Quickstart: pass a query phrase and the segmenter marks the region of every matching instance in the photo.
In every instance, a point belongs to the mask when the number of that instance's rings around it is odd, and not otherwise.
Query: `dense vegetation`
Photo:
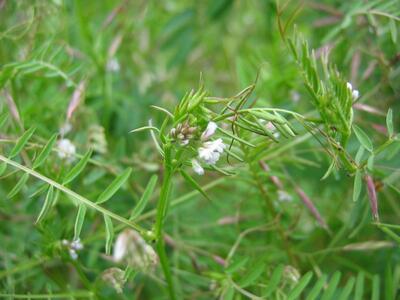
[[[399,131],[400,63],[400,2],[396,0],[317,1],[231,0],[190,1],[168,0],[164,1],[0,0],[0,299],[396,299],[400,294],[400,222],[400,138]]]

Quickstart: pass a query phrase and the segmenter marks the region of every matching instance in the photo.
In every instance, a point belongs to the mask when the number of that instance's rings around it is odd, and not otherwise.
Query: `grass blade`
[[[390,107],[387,113],[386,119],[386,123],[389,137],[391,137],[392,136],[394,132],[393,119],[393,111]]]
[[[0,164],[0,176],[2,176],[5,171],[7,167],[7,164],[3,162],[1,163]]]
[[[98,198],[96,202],[98,204],[103,203],[110,199],[120,188],[125,182],[129,177],[132,171],[132,169],[128,167],[125,171],[116,178],[114,180],[103,192]]]
[[[19,139],[14,147],[11,151],[9,157],[10,159],[18,155],[23,148],[34,133],[35,129],[36,128],[32,127],[23,134]]]
[[[374,275],[372,281],[372,293],[371,300],[379,300],[380,298],[380,279],[379,275]]]
[[[137,218],[142,212],[146,206],[153,192],[156,185],[158,179],[158,175],[153,175],[150,179],[141,198],[133,210],[130,217],[130,220],[133,220]]]
[[[69,172],[65,177],[63,181],[63,185],[67,184],[77,177],[81,172],[82,172],[91,156],[92,152],[92,151],[90,148],[84,156]]]

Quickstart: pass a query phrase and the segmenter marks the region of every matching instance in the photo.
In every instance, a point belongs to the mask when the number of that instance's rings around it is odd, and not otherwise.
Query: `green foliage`
[[[399,195],[400,141],[398,117],[400,88],[399,41],[400,8],[397,0],[300,2],[292,1],[149,1],[36,1],[0,1],[0,211],[0,298],[149,299],[342,299],[396,299],[399,295]]]

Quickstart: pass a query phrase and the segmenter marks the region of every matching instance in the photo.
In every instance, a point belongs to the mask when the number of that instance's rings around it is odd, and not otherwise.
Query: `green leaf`
[[[50,185],[47,193],[45,199],[44,203],[40,212],[37,218],[36,223],[37,223],[41,222],[48,213],[50,210],[52,206],[54,198],[53,195],[53,191],[54,189],[52,185]]]
[[[347,282],[341,293],[338,298],[338,300],[347,300],[349,297],[351,293],[355,282],[355,278],[353,277],[351,277]]]
[[[96,202],[97,204],[103,203],[110,199],[120,188],[125,182],[129,177],[132,171],[132,169],[128,167],[125,171],[116,178],[114,180],[103,192],[98,198]]]
[[[365,298],[363,298],[364,288],[364,273],[362,272],[360,272],[357,274],[356,289],[354,296],[354,300],[361,300]]]
[[[0,128],[3,127],[3,126],[5,123],[8,117],[8,115],[9,114],[5,113],[4,114],[0,116]]]
[[[74,240],[75,240],[79,239],[86,213],[87,208],[86,207],[84,204],[79,204],[78,212],[76,217],[74,229]]]
[[[398,288],[394,281],[392,269],[391,264],[389,261],[386,266],[385,273],[384,281],[385,295],[385,300],[390,300],[395,299],[395,294]]]
[[[45,160],[46,160],[52,149],[55,143],[57,138],[57,134],[54,134],[49,140],[33,163],[33,169],[35,169],[42,165]]]
[[[154,190],[158,179],[157,175],[153,175],[150,179],[143,193],[141,198],[133,210],[130,217],[130,220],[133,220],[137,218],[142,212],[146,206]]]
[[[114,238],[114,233],[113,224],[111,218],[107,215],[103,214],[105,224],[106,232],[106,253],[108,256],[111,252],[112,243]]]
[[[362,146],[360,146],[355,157],[355,160],[356,164],[360,164],[361,161],[364,153],[365,151],[364,152],[365,148]]]
[[[339,282],[341,275],[342,274],[338,271],[336,272],[335,272],[330,281],[326,290],[321,299],[322,300],[329,300],[333,299],[333,297],[337,289],[337,286]]]
[[[34,133],[35,129],[34,127],[33,127],[28,130],[21,136],[12,150],[9,156],[10,159],[14,157],[20,153],[20,152]]]
[[[186,181],[187,182],[196,190],[200,192],[207,200],[212,201],[202,188],[189,174],[182,170],[180,170],[180,172],[182,176]]]
[[[227,287],[224,292],[223,297],[222,299],[225,300],[232,300],[234,299],[235,291],[234,287],[230,285],[230,286]]]
[[[307,300],[314,300],[317,298],[321,291],[324,286],[327,279],[327,275],[323,274],[318,280],[308,295],[306,299]]]
[[[249,271],[244,274],[242,279],[240,280],[239,284],[241,287],[245,287],[250,285],[252,284],[261,276],[265,269],[265,264],[263,263],[257,263],[251,267]]]
[[[354,202],[357,201],[361,192],[362,186],[362,175],[360,171],[361,170],[357,170],[355,174],[354,180],[353,195],[353,200]]]
[[[218,126],[218,130],[229,137],[245,145],[255,148],[256,146],[249,142],[229,132],[219,127]]]
[[[371,141],[367,134],[359,127],[357,125],[353,125],[354,132],[358,140],[368,151],[372,152],[373,150],[373,146]]]
[[[372,279],[372,293],[371,300],[379,300],[380,298],[380,279],[379,275],[374,275]]]
[[[90,158],[92,153],[92,149],[89,149],[87,152],[77,164],[68,172],[63,181],[63,185],[64,185],[70,182],[78,176],[84,169],[87,163]]]
[[[386,123],[389,137],[392,137],[394,132],[393,119],[393,111],[390,107],[387,113],[386,119]]]
[[[272,274],[267,287],[266,288],[265,292],[263,294],[264,297],[266,298],[277,289],[281,280],[282,275],[284,270],[284,265],[279,265],[279,266],[275,268]]]
[[[249,257],[243,257],[239,259],[238,259],[235,261],[230,263],[228,267],[226,267],[225,271],[229,274],[231,274],[244,267],[248,261],[249,259]]]
[[[370,156],[367,161],[367,166],[368,170],[373,171],[374,167],[374,156],[373,154],[371,155]]]
[[[14,187],[9,193],[7,196],[7,198],[11,198],[15,196],[23,187],[27,181],[29,177],[29,175],[28,173],[24,173],[20,179]]]
[[[1,162],[0,165],[0,176],[3,175],[3,174],[5,171],[7,167],[7,164],[5,162]]]
[[[311,271],[310,271],[303,276],[298,283],[293,289],[288,296],[287,300],[294,300],[298,299],[302,292],[306,287],[310,281],[313,275]]]

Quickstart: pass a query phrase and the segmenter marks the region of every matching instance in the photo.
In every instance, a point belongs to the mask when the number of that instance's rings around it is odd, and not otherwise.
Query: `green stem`
[[[157,250],[160,260],[161,265],[164,273],[165,278],[167,282],[170,299],[175,300],[176,298],[172,276],[167,255],[166,256],[165,244],[163,236],[163,228],[165,217],[166,216],[169,202],[169,194],[171,187],[173,171],[172,162],[171,149],[171,145],[166,144],[164,148],[164,175],[159,200],[157,206],[157,210],[155,228],[154,230],[157,243]]]

